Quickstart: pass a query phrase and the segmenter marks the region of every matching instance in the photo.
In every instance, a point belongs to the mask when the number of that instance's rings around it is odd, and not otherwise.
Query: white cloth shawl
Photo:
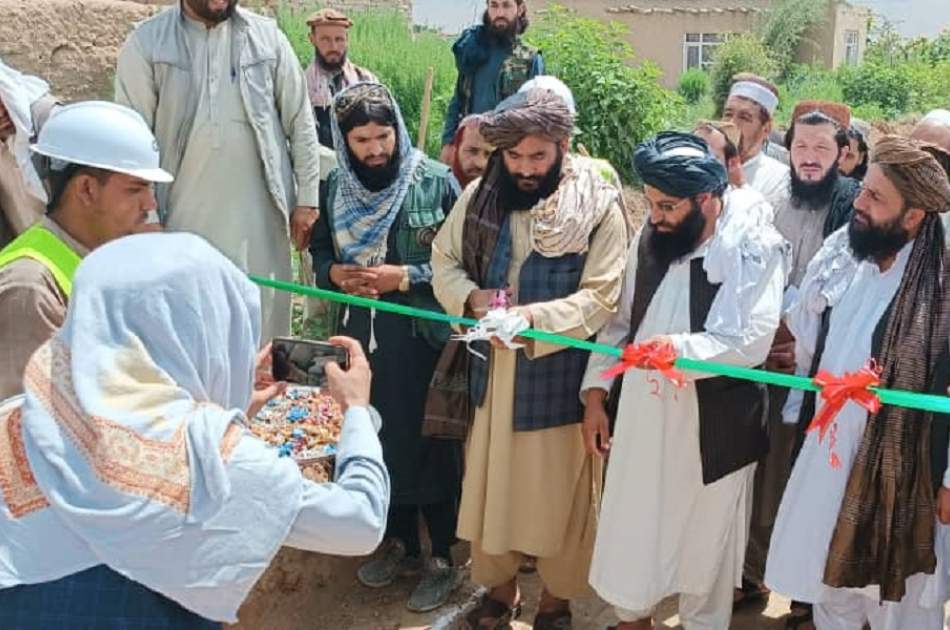
[[[14,518],[0,501],[0,587],[49,581],[102,563],[208,619],[235,623],[237,610],[286,537],[301,507],[302,476],[291,458],[279,459],[274,451],[244,429],[244,412],[250,400],[261,323],[259,292],[236,267],[199,237],[185,234],[145,234],[118,239],[95,250],[79,265],[65,327],[33,356],[25,375],[26,396],[22,404],[22,437],[31,470],[48,505]]]
[[[29,148],[31,139],[37,131],[33,124],[31,109],[32,104],[50,92],[49,85],[40,78],[23,74],[0,61],[0,97],[13,123],[16,130],[13,140],[13,152],[25,182],[27,190],[43,202],[47,200],[46,192],[33,164]]]

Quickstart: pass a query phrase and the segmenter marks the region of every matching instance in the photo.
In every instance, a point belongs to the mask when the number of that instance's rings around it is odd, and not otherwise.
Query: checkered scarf
[[[425,158],[422,152],[414,148],[397,103],[387,88],[378,83],[358,83],[338,93],[332,105],[331,124],[338,164],[337,191],[332,215],[334,236],[342,262],[370,266],[382,263],[386,259],[388,234],[416,175]],[[351,108],[364,100],[377,100],[385,103],[393,109],[397,122],[397,148],[400,164],[398,177],[387,188],[374,192],[367,189],[358,178],[352,166],[346,140],[340,128],[339,119]]]

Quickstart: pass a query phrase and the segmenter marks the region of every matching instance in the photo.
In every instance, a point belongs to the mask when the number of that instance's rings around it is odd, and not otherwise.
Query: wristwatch
[[[403,277],[400,283],[398,288],[400,292],[408,292],[410,288],[410,282],[409,267],[405,265],[402,267],[403,273]]]

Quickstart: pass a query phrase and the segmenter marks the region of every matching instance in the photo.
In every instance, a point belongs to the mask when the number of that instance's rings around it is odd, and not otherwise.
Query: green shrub
[[[681,115],[684,103],[676,94],[662,88],[659,83],[660,71],[653,63],[631,64],[633,52],[628,42],[628,32],[623,25],[579,17],[576,13],[558,5],[552,5],[528,31],[527,40],[543,52],[547,73],[558,76],[572,89],[577,104],[578,116],[576,124],[579,129],[577,141],[584,144],[591,154],[609,160],[627,182],[633,178],[631,156],[636,144],[662,130],[670,128]]]
[[[767,78],[774,76],[777,69],[777,64],[759,37],[749,33],[745,33],[731,37],[718,48],[711,72],[712,93],[716,111],[716,116],[721,116],[726,101],[733,76],[741,72],[750,72]]]
[[[709,90],[709,79],[707,74],[699,68],[693,68],[684,73],[681,77],[679,82],[678,91],[688,105],[695,105],[706,96]]]
[[[775,118],[779,124],[787,124],[789,118],[796,103],[803,100],[826,100],[838,102],[844,102],[843,92],[835,73],[820,66],[797,65],[790,68],[785,82],[779,85],[780,103]]]
[[[911,101],[912,80],[901,66],[874,61],[870,61],[857,66],[845,67],[837,74],[841,84],[844,100],[852,106],[875,105],[888,117],[894,117],[907,111]]]
[[[413,142],[417,141],[427,69],[434,68],[434,76],[430,114],[426,137],[425,150],[430,156],[437,157],[441,146],[441,134],[446,112],[456,84],[456,70],[449,40],[431,32],[413,33],[404,15],[396,11],[373,11],[351,15],[355,25],[350,30],[349,57],[356,63],[372,71],[392,92],[398,102]],[[277,12],[278,24],[290,41],[301,63],[306,66],[313,58],[313,47],[309,40],[309,28],[306,24],[306,17],[314,10],[314,6],[291,9],[281,5]]]
[[[792,68],[800,46],[808,30],[821,23],[825,19],[828,4],[827,0],[776,0],[765,13],[766,19],[760,29],[762,41],[777,64],[777,70],[781,76],[785,76]]]

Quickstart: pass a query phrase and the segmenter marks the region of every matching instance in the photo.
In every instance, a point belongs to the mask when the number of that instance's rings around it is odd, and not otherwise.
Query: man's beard
[[[229,19],[234,13],[238,0],[228,0],[227,7],[221,11],[214,11],[208,8],[209,0],[183,0],[195,14],[207,21],[216,24],[223,22]]]
[[[534,207],[537,203],[553,194],[560,184],[563,155],[559,147],[557,157],[552,167],[543,175],[539,176],[524,177],[513,175],[502,161],[501,166],[500,193],[503,206],[510,211],[525,210]],[[518,185],[518,181],[533,181],[538,184],[533,190],[527,191],[521,189]]]
[[[315,46],[315,57],[320,67],[324,70],[330,72],[335,72],[341,69],[346,62],[347,58],[347,54],[344,52],[340,57],[339,61],[335,62],[330,62],[325,59],[317,48]]]
[[[897,254],[910,239],[908,231],[900,225],[904,215],[902,214],[886,224],[859,224],[855,221],[859,211],[855,210],[848,227],[849,244],[856,258],[861,261],[868,260],[880,261],[885,260]]]
[[[363,186],[371,192],[378,192],[390,186],[395,181],[399,174],[400,159],[397,150],[390,157],[386,164],[378,166],[369,166],[358,159],[348,147],[349,158],[353,171]]]
[[[660,232],[653,223],[648,221],[645,227],[647,234],[646,244],[650,258],[661,265],[666,266],[690,253],[696,248],[699,238],[706,226],[706,218],[702,213],[702,209],[695,199],[690,199],[691,210],[671,232]]]
[[[825,208],[830,202],[839,178],[838,161],[836,160],[825,175],[820,180],[813,182],[801,180],[794,167],[790,167],[791,187],[791,200],[793,205],[798,208],[803,208],[811,210],[819,210]]]
[[[483,15],[483,24],[488,34],[497,44],[510,46],[515,40],[518,34],[518,25],[519,19],[517,18],[506,27],[502,28],[496,27],[490,18],[487,9]]]

